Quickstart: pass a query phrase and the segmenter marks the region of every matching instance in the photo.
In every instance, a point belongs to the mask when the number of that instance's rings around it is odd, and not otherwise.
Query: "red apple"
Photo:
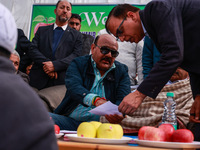
[[[144,135],[147,128],[151,126],[144,126],[140,128],[138,132],[138,137],[140,140],[144,140]]]
[[[173,134],[175,130],[173,126],[174,125],[168,124],[162,124],[158,127],[161,129],[165,132],[166,140],[166,141],[171,142],[172,140],[172,134]]]
[[[60,133],[60,127],[59,126],[55,124],[54,127],[55,133],[58,134]]]
[[[172,136],[172,141],[175,142],[184,142],[189,143],[193,142],[194,138],[194,135],[193,134],[190,130],[186,129],[179,129],[175,131]]]
[[[148,127],[145,132],[144,136],[144,140],[157,141],[166,141],[165,132],[161,129],[153,127]]]
[[[35,27],[34,28],[34,36],[40,26],[46,26],[54,24],[52,23],[47,24],[49,23],[44,23],[40,22],[42,23],[37,23]]]

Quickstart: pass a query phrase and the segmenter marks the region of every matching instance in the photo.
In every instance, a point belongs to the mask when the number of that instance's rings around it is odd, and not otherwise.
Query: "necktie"
[[[59,43],[61,39],[64,32],[64,30],[60,27],[56,27],[53,34],[53,46],[52,44],[53,48],[53,57],[55,60],[55,53]]]

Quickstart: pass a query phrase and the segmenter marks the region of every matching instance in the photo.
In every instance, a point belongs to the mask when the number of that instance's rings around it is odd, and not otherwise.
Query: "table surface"
[[[140,146],[134,146],[126,144],[120,145],[101,144],[89,143],[75,142],[67,140],[69,141],[67,141],[62,138],[61,138],[57,141],[59,148],[59,150],[196,150],[192,148],[177,149],[173,148],[167,148],[169,149],[163,148],[148,147]]]

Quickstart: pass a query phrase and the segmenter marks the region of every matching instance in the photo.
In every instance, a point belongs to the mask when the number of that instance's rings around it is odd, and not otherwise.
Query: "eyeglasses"
[[[81,24],[79,23],[74,22],[70,22],[69,21],[70,25],[74,25],[75,24],[77,26]]]
[[[119,39],[119,38],[123,32],[119,30],[121,29],[120,28],[126,19],[126,17],[124,17],[124,18],[119,26],[116,31],[116,37],[118,41]]]
[[[111,56],[116,58],[119,54],[119,53],[117,50],[113,50],[105,46],[99,47],[101,46],[96,45],[100,50],[102,54],[106,55],[107,54],[110,52],[111,52]]]

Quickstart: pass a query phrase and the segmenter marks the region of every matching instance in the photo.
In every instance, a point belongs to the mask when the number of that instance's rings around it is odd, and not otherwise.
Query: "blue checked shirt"
[[[100,116],[92,114],[93,113],[87,112],[90,110],[96,107],[92,105],[92,101],[95,96],[105,97],[105,92],[103,82],[103,80],[108,73],[109,72],[113,69],[115,68],[115,64],[113,63],[112,67],[101,77],[101,75],[99,71],[96,67],[96,62],[91,58],[91,62],[94,70],[95,78],[93,85],[90,91],[91,93],[85,96],[82,102],[90,107],[86,107],[80,104],[79,104],[76,108],[69,116],[69,117],[73,118],[78,121],[99,121]]]

